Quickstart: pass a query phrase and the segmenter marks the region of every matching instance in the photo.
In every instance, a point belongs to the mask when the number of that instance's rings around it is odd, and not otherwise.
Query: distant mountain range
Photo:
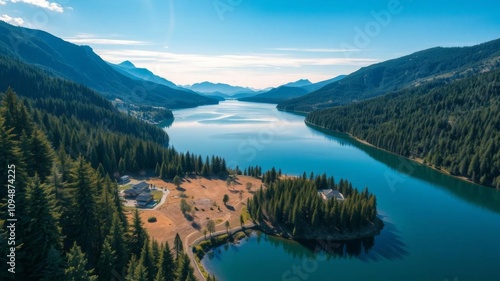
[[[436,80],[452,81],[495,68],[500,64],[500,39],[470,47],[443,48],[439,47],[422,51],[406,56],[365,67],[347,76],[343,79],[326,85],[319,89],[300,97],[281,102],[277,107],[281,110],[301,112],[310,112],[314,110],[352,103],[393,92],[402,89],[418,86],[426,82]]]
[[[137,68],[131,61],[125,61],[119,64],[113,64],[109,63],[115,70],[128,77],[135,80],[142,80],[158,84],[164,85],[171,88],[176,89],[180,89],[177,85],[170,81],[166,79],[156,75],[149,70],[144,68]]]
[[[192,90],[200,93],[207,94],[215,95],[220,94],[229,96],[233,96],[237,94],[246,93],[253,93],[257,92],[253,89],[239,86],[234,86],[222,83],[215,83],[204,81],[206,82],[196,83],[192,85],[183,86],[184,88]]]
[[[131,103],[161,106],[169,108],[183,108],[218,103],[217,100],[190,92],[171,87],[171,82],[156,76],[144,69],[138,69],[128,63],[113,67],[102,59],[88,46],[80,46],[67,42],[44,31],[16,27],[0,21],[0,53],[38,67],[55,76],[67,79],[87,86],[97,91],[110,100],[117,98]],[[144,78],[153,78],[154,83],[145,84]]]
[[[303,79],[293,82],[288,83],[278,87],[253,96],[247,97],[238,98],[238,100],[252,102],[273,103],[277,104],[291,99],[300,97],[305,95],[311,92],[319,89],[326,85],[342,79],[347,75],[341,75],[331,79],[319,82],[313,84],[308,79]]]

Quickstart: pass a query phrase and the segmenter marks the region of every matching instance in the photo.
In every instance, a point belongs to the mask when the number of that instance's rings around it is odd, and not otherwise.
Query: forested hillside
[[[294,98],[302,96],[308,93],[308,91],[304,89],[299,87],[294,87],[283,86],[276,88],[264,93],[249,97],[239,98],[239,101],[255,102],[270,103],[278,103]]]
[[[407,157],[423,159],[425,163],[448,171],[454,175],[467,177],[477,183],[500,188],[500,69],[451,83],[439,82],[432,82],[413,89],[402,91],[374,99],[345,106],[313,112],[306,118],[306,122],[331,130],[349,133],[376,146]]]
[[[131,225],[124,214],[115,183],[100,165],[98,169],[92,168],[89,162],[82,156],[72,157],[62,141],[57,152],[44,132],[44,126],[40,123],[34,122],[33,118],[39,118],[42,111],[29,108],[25,104],[30,102],[19,100],[12,90],[8,90],[2,97],[2,103],[0,109],[0,148],[1,178],[8,181],[3,181],[1,190],[0,221],[2,228],[0,232],[0,240],[3,245],[7,245],[7,237],[11,237],[12,231],[6,227],[14,224],[6,219],[15,219],[15,244],[8,244],[14,248],[1,247],[0,266],[0,280],[111,280],[113,276],[128,280],[195,280],[188,256],[182,252],[182,245],[174,257],[168,244],[162,245],[149,239],[136,211]],[[10,274],[6,269],[14,267],[7,264],[7,259],[14,262],[15,274]],[[12,252],[16,258],[7,258]]]
[[[118,98],[127,102],[136,104],[160,106],[170,108],[183,108],[211,104],[218,104],[216,100],[187,91],[183,91],[143,80],[130,78],[116,71],[88,46],[78,46],[43,31],[13,26],[0,20],[0,53],[11,58],[18,59],[28,64],[42,68],[53,76],[60,77],[86,86],[98,92],[111,100]]]
[[[406,56],[365,67],[349,75],[340,81],[332,83],[310,94],[278,104],[278,109],[289,111],[311,112],[311,111],[350,103],[379,96],[434,80],[451,81],[500,67],[500,39],[474,46],[455,48],[434,48],[422,51]]]
[[[2,182],[0,209],[0,239],[5,246],[8,233],[6,227],[8,199],[15,200],[17,225],[16,230],[16,275],[7,274],[6,248],[2,246],[0,281],[15,276],[16,280],[96,280],[92,276],[98,276],[98,280],[110,280],[110,274],[118,274],[127,280],[152,280],[159,275],[158,280],[194,280],[188,257],[179,251],[173,263],[168,245],[161,245],[148,239],[137,214],[130,225],[125,217],[117,192],[116,177],[125,173],[143,172],[156,173],[162,178],[169,179],[189,173],[198,173],[207,176],[214,174],[227,173],[225,161],[218,157],[204,159],[189,153],[181,154],[167,147],[168,137],[164,131],[157,127],[127,116],[114,109],[111,104],[97,93],[81,85],[48,76],[36,68],[5,57],[0,57],[0,86],[5,88],[5,93],[0,95],[0,157]],[[8,183],[9,165],[15,168],[15,181]],[[7,183],[15,186],[15,195],[10,198]],[[7,85],[12,85],[18,91],[19,97]]]

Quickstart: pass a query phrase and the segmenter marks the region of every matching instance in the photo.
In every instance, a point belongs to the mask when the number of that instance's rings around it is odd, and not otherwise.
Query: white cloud
[[[0,15],[0,20],[8,23],[13,25],[20,26],[24,25],[24,20],[21,18],[15,18],[9,16],[9,15],[3,14],[5,15]]]
[[[283,51],[298,52],[303,52],[322,53],[338,53],[353,52],[357,52],[361,50],[359,49],[341,49],[321,48],[270,48],[269,50]]]
[[[320,81],[332,78],[340,74],[346,74],[368,65],[379,62],[377,59],[365,58],[324,57],[320,55],[306,58],[287,54],[250,54],[246,55],[234,54],[229,55],[189,54],[182,54],[165,51],[157,51],[126,49],[122,50],[100,49],[94,49],[102,58],[113,63],[117,63],[127,60],[133,61],[137,67],[144,67],[163,77],[181,85],[204,81],[220,82],[259,88],[265,88],[271,86],[276,86],[303,78],[307,78],[313,81]]]
[[[0,5],[5,5],[7,2],[0,0]]]
[[[197,68],[208,68],[212,69],[225,68],[247,68],[252,67],[261,68],[290,67],[342,65],[355,66],[363,66],[377,62],[379,60],[367,58],[301,58],[283,55],[262,54],[246,55],[216,55],[194,54],[179,54],[168,52],[163,52],[139,50],[105,50],[100,53],[104,58],[115,61],[119,61],[125,59],[130,59],[136,61],[151,61],[162,62],[172,64],[180,64]]]
[[[119,45],[138,46],[142,46],[149,45],[150,43],[142,41],[130,40],[114,39],[106,38],[97,38],[99,37],[91,34],[79,34],[78,36],[66,38],[64,39],[75,44],[96,45]]]
[[[16,3],[21,2],[19,3],[24,3],[35,6],[50,10],[52,11],[61,13],[64,12],[64,8],[59,4],[55,2],[50,2],[46,0],[9,0],[13,3]],[[0,1],[4,1],[2,0],[0,0]]]

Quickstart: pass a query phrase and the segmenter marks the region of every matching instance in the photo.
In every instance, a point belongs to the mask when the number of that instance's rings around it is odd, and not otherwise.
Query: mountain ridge
[[[149,84],[145,87],[145,82],[132,79],[116,71],[88,46],[78,46],[44,31],[13,26],[0,21],[0,51],[4,54],[43,69],[52,75],[82,84],[91,88],[111,100],[119,98],[127,102],[173,108],[180,108],[193,107],[201,105],[219,103],[216,100],[199,95],[182,91],[158,84]]]
[[[385,94],[408,87],[416,86],[431,80],[446,80],[450,81],[489,69],[498,67],[500,63],[500,38],[484,43],[467,47],[453,47],[449,48],[437,47],[421,51],[405,56],[364,67],[341,80],[327,85],[318,90],[301,97],[286,101],[278,104],[277,109],[287,111],[306,112],[351,103]]]

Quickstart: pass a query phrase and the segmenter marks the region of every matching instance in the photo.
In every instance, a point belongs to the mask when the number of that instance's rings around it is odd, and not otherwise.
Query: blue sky
[[[316,82],[342,74],[347,74],[369,64],[409,54],[416,51],[437,46],[461,46],[472,45],[500,38],[500,0],[457,1],[439,0],[430,1],[392,0],[352,1],[286,0],[269,1],[257,0],[64,0],[0,0],[0,19],[14,24],[44,30],[80,45],[89,45],[106,60],[117,63],[128,59],[139,67],[147,67],[155,73],[181,85],[204,81],[220,82],[257,88],[275,86],[303,78]]]

